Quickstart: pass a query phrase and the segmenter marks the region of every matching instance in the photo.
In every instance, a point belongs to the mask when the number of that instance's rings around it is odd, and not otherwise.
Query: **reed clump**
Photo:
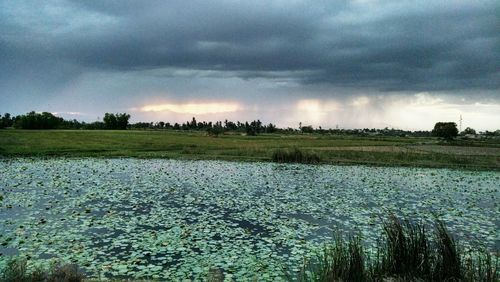
[[[319,155],[315,152],[302,150],[297,148],[289,149],[280,149],[273,150],[272,157],[272,161],[279,163],[298,163],[313,164],[320,163],[321,159]]]
[[[425,225],[421,223],[412,223],[406,220],[402,221],[392,214],[384,223],[383,233],[376,249],[370,253],[363,250],[362,239],[358,236],[352,236],[346,239],[339,235],[335,236],[333,242],[327,244],[321,252],[305,263],[300,275],[299,281],[319,281],[323,282],[336,281],[490,281],[500,281],[498,253],[492,254],[483,249],[478,249],[474,251],[465,251],[450,234],[443,223],[439,221],[435,224],[434,230],[426,230]]]

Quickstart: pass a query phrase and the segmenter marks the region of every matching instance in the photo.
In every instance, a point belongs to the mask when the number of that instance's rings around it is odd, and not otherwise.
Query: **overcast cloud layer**
[[[172,1],[0,1],[0,110],[19,113],[33,109],[65,113],[80,119],[94,119],[105,111],[133,111],[135,119],[167,119],[180,120],[197,112],[175,112],[174,108],[191,109],[184,104],[222,103],[232,103],[231,112],[201,113],[205,118],[264,119],[288,126],[308,119],[303,111],[319,111],[304,122],[328,127],[341,123],[347,127],[391,126],[424,129],[435,120],[428,119],[423,125],[411,120],[404,122],[404,113],[393,113],[395,104],[410,105],[416,101],[432,107],[426,115],[435,119],[456,118],[465,113],[472,124],[489,129],[500,128],[500,67],[500,5],[498,1]],[[169,104],[155,112],[140,111],[145,105]]]

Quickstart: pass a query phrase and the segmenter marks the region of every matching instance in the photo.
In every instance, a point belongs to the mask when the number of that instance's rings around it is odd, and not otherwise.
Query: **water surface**
[[[482,243],[489,248],[499,248],[500,190],[500,173],[438,169],[316,165],[198,161],[119,159],[60,159],[5,159],[0,161],[0,194],[4,198],[0,205],[0,263],[10,255],[20,254],[29,257],[31,263],[57,259],[78,264],[91,275],[173,279],[202,277],[211,269],[218,269],[230,277],[251,279],[258,272],[259,278],[273,280],[284,269],[293,272],[299,268],[305,255],[332,237],[334,230],[361,233],[368,244],[374,244],[380,233],[380,221],[389,210],[414,220],[432,222],[436,216],[444,221],[452,232],[466,244]]]

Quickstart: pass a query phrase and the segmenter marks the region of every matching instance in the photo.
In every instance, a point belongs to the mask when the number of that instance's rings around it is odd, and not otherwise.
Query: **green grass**
[[[248,161],[271,161],[276,150],[281,149],[287,151],[297,148],[306,155],[315,151],[323,163],[408,166],[444,167],[479,169],[500,169],[500,155],[464,156],[441,153],[424,153],[413,152],[365,150],[366,146],[393,148],[407,148],[421,144],[437,144],[438,140],[430,138],[395,137],[361,137],[351,136],[305,135],[298,134],[292,135],[266,134],[257,136],[225,135],[214,137],[207,136],[204,132],[160,131],[139,131],[129,130],[125,131],[45,130],[0,130],[0,156],[8,157],[15,156],[41,157],[54,156],[81,157],[126,157],[192,159],[214,159]]]

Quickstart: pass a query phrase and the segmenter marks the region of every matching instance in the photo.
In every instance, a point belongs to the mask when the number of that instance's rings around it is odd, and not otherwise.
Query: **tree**
[[[13,124],[13,120],[10,113],[5,113],[2,118],[1,114],[0,117],[0,128],[2,128],[11,127]]]
[[[439,122],[437,123],[436,123],[434,128],[432,131],[433,136],[439,137],[449,141],[449,140],[453,140],[458,135],[458,131],[456,123],[452,122]]]
[[[306,126],[304,126],[300,128],[301,132],[304,133],[312,133],[314,132],[314,128],[310,125]]]
[[[276,125],[275,125],[271,123],[269,123],[266,128],[266,133],[272,133],[276,132],[277,128]]]
[[[196,129],[197,127],[197,122],[195,118],[196,117],[192,117],[192,120],[190,124],[188,120],[187,124],[188,128],[192,129]]]
[[[476,131],[472,128],[468,127],[460,134],[464,135],[468,135],[470,134],[472,135],[476,135]]]
[[[126,113],[121,113],[123,114],[116,114],[116,119],[117,125],[116,129],[124,130],[127,129],[128,123],[129,123],[130,115]]]
[[[117,125],[117,122],[116,117],[114,114],[110,113],[105,113],[103,120],[104,124],[106,129],[116,129]]]
[[[37,113],[32,111],[24,115],[17,116],[15,119],[14,127],[24,129],[56,129],[61,127],[64,121],[64,118],[54,116],[52,113],[47,112]]]
[[[105,115],[103,119],[105,128],[108,129],[115,129],[124,130],[127,128],[130,117],[130,115],[126,113],[120,113],[115,114],[109,113],[105,113]]]

